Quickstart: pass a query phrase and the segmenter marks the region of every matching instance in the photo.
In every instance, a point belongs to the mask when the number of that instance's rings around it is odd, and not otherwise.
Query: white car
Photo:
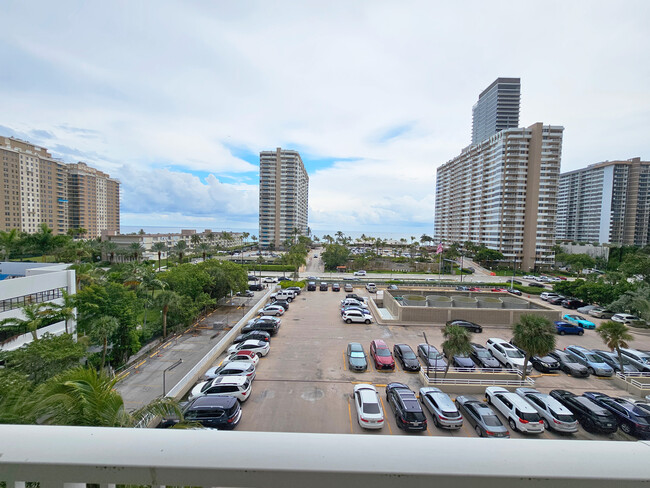
[[[542,393],[535,389],[522,387],[515,390],[515,393],[523,398],[535,408],[542,418],[545,430],[551,429],[558,432],[571,433],[577,432],[578,428],[578,423],[571,411],[554,398],[547,394]]]
[[[544,432],[544,426],[543,421],[536,409],[520,396],[501,387],[486,387],[486,399],[487,403],[493,406],[506,418],[511,429],[525,433],[540,434]]]
[[[381,429],[384,424],[384,414],[379,395],[375,387],[370,384],[358,384],[354,386],[354,392],[353,396],[356,409],[358,422],[361,427],[367,429]]]
[[[349,310],[344,313],[342,317],[343,321],[348,324],[353,323],[361,323],[370,324],[373,320],[371,314],[364,311],[358,310]]]
[[[284,308],[278,305],[268,305],[264,307],[264,308],[260,310],[258,315],[263,316],[268,315],[275,316],[279,316],[283,315],[285,311]]]
[[[248,350],[256,353],[260,356],[266,356],[270,350],[270,346],[268,342],[256,340],[245,340],[247,341],[230,346],[227,351],[229,354],[234,352]]]
[[[211,380],[198,383],[192,390],[188,398],[191,401],[201,396],[211,395],[220,396],[231,396],[237,398],[240,402],[244,402],[250,397],[251,387],[251,380],[244,376],[221,376]]]
[[[517,348],[508,342],[500,338],[488,338],[486,345],[487,349],[491,352],[496,359],[509,369],[518,369],[522,372],[525,359],[524,354]],[[532,365],[529,360],[527,367],[527,372],[529,375],[532,371]]]
[[[367,291],[371,293],[375,293],[377,288],[375,283],[367,283],[366,286]]]
[[[623,357],[628,359],[639,371],[644,372],[650,372],[650,354],[640,351],[634,349],[626,348],[621,348],[621,353]]]
[[[252,362],[238,361],[232,361],[234,362],[223,363],[219,366],[208,369],[202,378],[206,380],[210,380],[220,376],[245,376],[253,380],[256,374],[256,367]]]
[[[540,294],[540,299],[547,301],[551,298],[554,298],[559,296],[559,294],[552,292],[544,292]]]
[[[366,271],[364,270],[354,271],[354,276],[366,276]]]
[[[277,278],[273,277],[266,277],[262,279],[262,282],[267,283],[277,283]]]
[[[231,353],[222,361],[221,365],[232,362],[237,362],[250,363],[256,366],[259,362],[260,357],[255,352],[249,351],[236,351]]]
[[[522,277],[524,278],[522,279],[532,280],[536,280],[536,277],[532,275],[526,275]]]
[[[617,313],[619,314],[614,314],[611,318],[611,320],[617,322],[622,323],[628,325],[635,322],[639,322],[643,320],[639,318],[640,317],[634,315],[623,313]]]
[[[341,308],[351,305],[357,306],[367,310],[368,308],[367,304],[358,300],[351,298],[347,298],[341,301]]]

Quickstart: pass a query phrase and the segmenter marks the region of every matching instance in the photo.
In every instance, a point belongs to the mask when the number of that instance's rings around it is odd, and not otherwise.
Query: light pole
[[[462,285],[463,279],[463,258],[462,249],[461,251],[461,255],[460,274],[460,281]]]

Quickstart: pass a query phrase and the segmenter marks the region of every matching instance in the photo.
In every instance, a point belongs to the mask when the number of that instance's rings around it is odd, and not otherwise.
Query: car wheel
[[[478,425],[475,428],[475,430],[477,434],[479,437],[483,437],[483,435],[482,431]]]
[[[517,427],[513,419],[509,419],[509,425],[512,430],[516,432],[517,431]]]
[[[366,319],[365,322],[365,324],[370,324],[370,320],[368,319]]]
[[[579,336],[582,336],[584,334],[584,330],[580,330],[578,333]]]
[[[593,423],[589,418],[585,418],[583,422],[582,423],[584,429],[588,431],[593,431]]]
[[[547,420],[546,419],[542,419],[543,425],[545,430],[550,430],[550,426]]]
[[[433,418],[433,422],[436,427],[440,427],[440,424],[436,414],[434,413],[436,412],[431,412],[432,418]]]
[[[262,357],[262,353],[260,352],[256,352],[256,355],[259,357],[257,358],[261,358]]]
[[[589,366],[588,370],[590,374],[590,375],[594,375],[595,376],[596,374],[594,369],[590,367]]]
[[[565,336],[565,332],[561,330],[560,332],[559,330],[559,335],[563,336],[564,334]]]
[[[514,369],[512,365],[510,364],[506,364],[506,369]]]
[[[491,399],[490,397],[486,395],[486,402],[491,405],[492,403]]]
[[[620,424],[620,429],[626,434],[630,435],[632,432],[632,426],[629,424],[624,422]]]
[[[352,323],[351,322],[351,319],[346,319],[345,323],[346,322],[348,324]]]
[[[292,302],[293,299],[291,297],[287,297],[287,300],[289,303]]]

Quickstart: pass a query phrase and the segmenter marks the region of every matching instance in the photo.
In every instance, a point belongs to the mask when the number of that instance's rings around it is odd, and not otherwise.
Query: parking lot
[[[425,327],[417,326],[387,326],[343,323],[339,312],[340,300],[346,296],[344,292],[335,293],[330,291],[305,291],[292,302],[288,311],[284,314],[279,332],[271,340],[271,352],[259,362],[250,398],[243,404],[243,417],[236,430],[323,433],[360,433],[374,435],[476,436],[473,428],[465,423],[459,431],[447,431],[435,427],[427,409],[428,430],[419,434],[407,433],[397,428],[391,408],[386,401],[384,388],[387,383],[398,381],[407,384],[416,394],[421,385],[419,374],[403,371],[398,363],[394,372],[376,371],[370,360],[368,370],[363,373],[352,373],[346,367],[345,350],[348,342],[360,342],[368,352],[369,342],[374,339],[383,339],[391,349],[395,343],[408,343],[414,350],[423,340],[422,331],[426,332],[429,342],[439,348],[442,341],[442,324]],[[383,429],[375,431],[364,430],[357,423],[351,395],[355,383],[370,383],[376,386],[382,399],[386,422]],[[610,378],[572,378],[563,373],[543,375],[534,371],[535,387],[546,394],[553,389],[566,389],[578,394],[587,391],[597,391],[616,396],[625,396],[626,392],[616,387]],[[587,330],[583,336],[557,336],[557,348],[562,348],[571,344],[578,344],[590,348],[606,349],[596,331]],[[578,432],[569,436],[546,431],[538,438],[637,440],[619,431],[611,436],[588,433],[580,427]],[[484,344],[489,337],[500,337],[509,341],[512,334],[509,326],[499,327],[485,327],[482,334],[473,334],[472,341]],[[650,335],[635,334],[635,340],[630,346],[642,349],[650,349]],[[367,296],[365,290],[357,288],[356,293]],[[511,437],[523,437],[521,433],[511,432]],[[456,395],[451,391],[447,391],[453,399]],[[482,400],[485,395],[474,395]]]

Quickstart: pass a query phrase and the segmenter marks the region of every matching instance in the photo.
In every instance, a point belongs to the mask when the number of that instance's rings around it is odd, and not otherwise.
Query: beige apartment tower
[[[264,151],[260,153],[259,225],[259,243],[261,247],[278,249],[289,239],[293,239],[295,235],[306,235],[308,231],[308,200],[309,178],[299,153],[295,151],[278,148],[274,151]]]
[[[119,182],[108,175],[88,166],[84,163],[68,164],[55,158],[45,149],[18,139],[0,136],[0,161],[2,165],[3,184],[0,188],[0,200],[3,204],[4,210],[0,216],[0,230],[16,229],[28,233],[36,233],[42,223],[48,224],[55,235],[66,234],[68,230],[81,227],[89,231],[82,237],[91,238],[99,237],[102,230],[110,230],[119,231]]]
[[[555,242],[555,223],[557,208],[557,189],[560,171],[563,127],[536,123],[527,128],[513,128],[504,130],[479,143],[464,149],[461,154],[437,169],[434,239],[448,244],[469,241],[501,252],[508,263],[516,263],[517,268],[527,270],[550,266],[554,258],[552,249]]]

